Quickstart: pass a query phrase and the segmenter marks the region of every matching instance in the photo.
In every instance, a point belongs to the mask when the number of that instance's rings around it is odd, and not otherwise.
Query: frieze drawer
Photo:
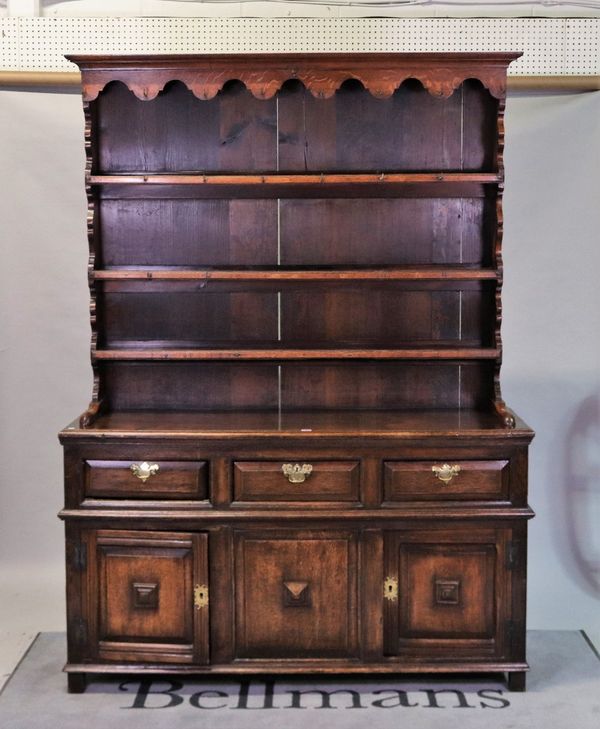
[[[360,461],[312,461],[308,459],[290,459],[285,461],[239,461],[234,463],[234,501],[239,502],[360,502]]]
[[[504,500],[508,498],[509,475],[508,460],[470,461],[439,460],[441,461],[417,461],[413,462],[389,461],[384,463],[384,502],[440,500]]]
[[[159,461],[143,460],[131,461],[86,460],[86,496],[94,498],[146,498],[196,500],[206,500],[208,496],[207,474],[209,465],[203,461]]]

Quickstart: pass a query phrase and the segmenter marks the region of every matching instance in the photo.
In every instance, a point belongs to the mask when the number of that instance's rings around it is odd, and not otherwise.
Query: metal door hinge
[[[207,585],[195,585],[194,590],[194,605],[196,609],[200,609],[208,606],[209,602],[209,593]]]
[[[87,544],[83,542],[78,544],[74,545],[73,554],[73,568],[79,570],[84,571],[87,567]]]
[[[513,541],[509,541],[506,546],[506,566],[508,570],[512,570],[516,567],[518,556],[518,545]]]
[[[387,577],[384,582],[383,595],[385,599],[392,601],[396,601],[398,596],[398,583],[397,579],[391,577]]]

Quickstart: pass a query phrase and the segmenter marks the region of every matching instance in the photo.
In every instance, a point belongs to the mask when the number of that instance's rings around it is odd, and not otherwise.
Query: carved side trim
[[[502,313],[503,261],[502,252],[503,226],[503,201],[504,183],[500,183],[497,188],[496,209],[496,227],[494,243],[494,257],[497,274],[495,301],[495,346],[499,353],[494,370],[494,408],[506,427],[515,428],[515,420],[514,416],[507,407],[502,397],[500,377],[502,360],[502,339],[501,335]],[[498,126],[497,169],[502,180],[504,176],[504,163],[503,159],[505,132],[504,124],[505,100],[501,99],[498,105]]]
[[[94,275],[96,251],[96,227],[97,223],[95,194],[91,185],[86,182],[87,208],[87,233],[89,250],[88,265],[88,282],[90,293],[90,302],[89,307],[90,313],[91,335],[90,352],[93,376],[92,399],[87,409],[80,419],[80,427],[88,427],[100,412],[102,404],[101,395],[101,384],[99,368],[95,355],[97,348],[98,329],[97,314],[97,299]],[[84,101],[83,105],[85,120],[85,148],[86,158],[85,175],[86,181],[90,178],[93,167],[93,158],[94,154],[92,136],[93,112],[89,102]]]

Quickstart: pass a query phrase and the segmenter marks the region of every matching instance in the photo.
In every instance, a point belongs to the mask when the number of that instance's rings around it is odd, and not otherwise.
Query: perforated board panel
[[[592,20],[592,24],[585,20],[569,18],[565,20],[566,31],[565,38],[565,53],[564,74],[585,75],[591,73],[600,74],[600,20]]]
[[[70,53],[189,53],[300,52],[499,51],[522,50],[525,55],[510,67],[510,75],[600,75],[600,19],[534,18],[308,18],[183,18],[36,18],[0,19],[0,67],[5,70],[60,71],[76,69],[62,55]]]

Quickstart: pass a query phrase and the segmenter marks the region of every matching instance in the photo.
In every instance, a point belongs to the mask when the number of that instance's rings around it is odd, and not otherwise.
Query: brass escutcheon
[[[208,586],[203,584],[204,585],[194,585],[194,605],[197,610],[208,606],[209,600]]]
[[[387,577],[384,582],[384,586],[383,593],[384,598],[388,600],[393,601],[397,600],[398,594],[398,583],[397,579],[391,577]]]

